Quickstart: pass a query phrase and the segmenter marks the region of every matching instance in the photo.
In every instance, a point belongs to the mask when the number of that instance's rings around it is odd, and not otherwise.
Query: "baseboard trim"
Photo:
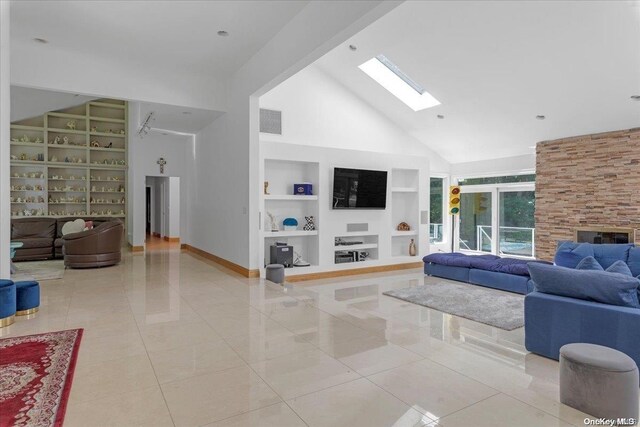
[[[287,282],[293,282],[313,280],[347,276],[392,271],[408,269],[421,268],[424,264],[421,262],[414,262],[410,263],[406,263],[358,268],[343,270],[337,270],[288,276],[284,277]]]
[[[179,242],[180,240],[180,238],[178,237],[174,237],[164,236],[163,239],[164,240],[168,242]]]
[[[152,236],[160,238],[162,237],[160,233],[154,232],[152,232]]]
[[[182,244],[181,248],[221,265],[245,277],[252,278],[256,278],[260,277],[260,273],[258,269],[251,270],[227,260],[195,247],[188,244]]]
[[[129,243],[129,247],[131,252],[144,252],[144,246],[135,246]]]

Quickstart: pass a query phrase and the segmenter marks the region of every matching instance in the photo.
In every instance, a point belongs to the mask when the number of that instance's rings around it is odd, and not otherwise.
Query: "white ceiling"
[[[317,65],[424,143],[452,163],[499,158],[533,153],[532,145],[543,140],[640,126],[640,102],[630,100],[630,95],[640,95],[640,1],[590,2],[535,2],[515,1],[433,2],[407,1],[344,44],[320,59]],[[379,54],[384,54],[443,104],[416,113],[358,69],[358,65]],[[545,115],[547,120],[536,120],[535,115]],[[348,44],[357,45],[357,51],[350,51]]]
[[[153,116],[154,120],[151,124],[152,129],[167,130],[186,133],[196,133],[211,123],[224,113],[217,111],[183,107],[163,104],[140,102],[140,115],[141,121],[145,119],[150,112],[154,112]]]
[[[33,43],[32,38],[42,38],[48,40],[51,46],[59,49],[91,54],[115,60],[137,61],[175,69],[184,69],[221,78],[227,77],[238,69],[278,32],[281,28],[306,5],[306,1],[61,1],[21,1],[11,3],[11,29],[12,45],[18,46],[22,43]],[[217,36],[218,29],[228,31],[229,37]],[[64,67],[64,64],[42,64],[48,66]]]
[[[67,108],[85,103],[94,99],[93,97],[85,96],[71,93],[67,93],[21,87],[17,86],[11,86],[10,96],[11,100],[10,113],[10,118],[11,122],[18,121],[39,116],[48,111],[53,111]]]
[[[130,104],[134,108],[139,108],[141,120],[145,119],[150,112],[154,112],[154,119],[150,127],[157,129],[160,134],[163,130],[195,134],[221,116],[223,113],[218,111],[146,102],[134,102]],[[54,111],[76,106],[95,99],[94,97],[70,93],[21,87],[13,85],[11,89],[11,122],[39,116],[49,111]]]

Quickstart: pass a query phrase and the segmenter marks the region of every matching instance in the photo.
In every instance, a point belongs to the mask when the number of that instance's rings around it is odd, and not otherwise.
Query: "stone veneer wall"
[[[537,144],[536,173],[536,210],[535,215],[536,231],[536,257],[552,261],[558,240],[574,240],[576,228],[592,227],[635,228],[636,243],[640,243],[640,127],[629,130],[625,130],[546,141]]]

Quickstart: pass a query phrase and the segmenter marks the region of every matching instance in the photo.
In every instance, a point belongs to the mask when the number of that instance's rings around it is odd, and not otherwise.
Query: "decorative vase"
[[[305,216],[306,223],[303,228],[306,231],[313,231],[316,229],[315,226],[315,220],[313,216]]]
[[[417,252],[416,246],[413,238],[410,240],[409,249],[409,255],[412,256],[416,256]]]

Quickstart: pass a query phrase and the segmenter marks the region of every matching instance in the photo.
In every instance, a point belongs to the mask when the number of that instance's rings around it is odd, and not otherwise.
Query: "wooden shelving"
[[[121,163],[126,162],[128,140],[127,129],[128,105],[126,101],[107,99],[102,99],[62,110],[48,112],[40,116],[16,122],[11,125],[11,176],[13,188],[21,187],[27,182],[40,181],[45,184],[41,190],[10,190],[17,196],[12,198],[12,217],[35,216],[108,216],[116,218],[125,218],[127,209],[126,180],[127,165]],[[122,188],[126,191],[104,192],[114,195],[118,202],[91,202],[91,186],[92,182],[107,182]],[[16,202],[18,194],[28,194],[43,198],[46,202]],[[72,189],[51,189],[56,186],[63,187],[75,182],[75,187],[84,187],[84,190]],[[65,194],[77,196],[81,200],[67,201]],[[92,141],[97,142],[101,147],[91,147]],[[90,178],[94,175],[101,176],[100,180]],[[100,132],[108,128],[113,132]],[[55,162],[50,161],[52,157],[56,158]],[[37,177],[27,176],[36,173]],[[28,160],[19,160],[20,156]],[[92,127],[98,130],[91,132]]]

